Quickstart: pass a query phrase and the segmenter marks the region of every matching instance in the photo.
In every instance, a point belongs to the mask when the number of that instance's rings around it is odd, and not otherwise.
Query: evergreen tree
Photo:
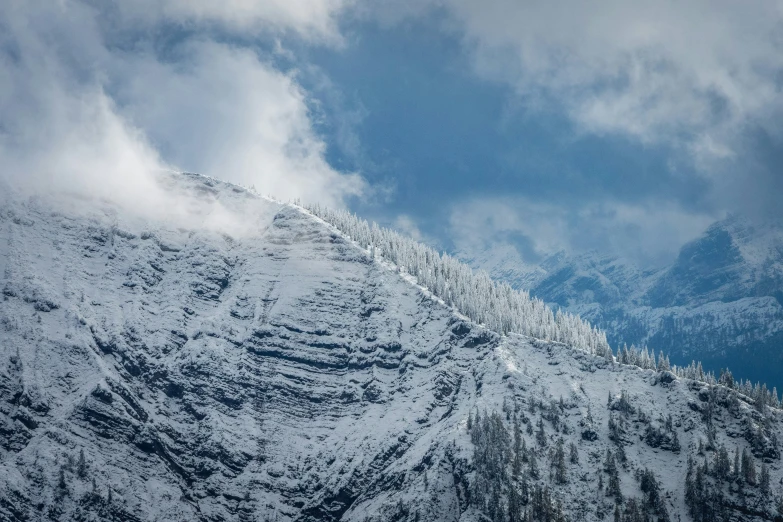
[[[77,463],[77,469],[76,467],[78,477],[82,479],[86,478],[87,474],[87,465],[83,449],[80,449],[79,457]]]
[[[728,453],[725,446],[721,445],[714,455],[713,470],[715,477],[721,480],[725,480],[729,478],[731,470],[731,466]]]
[[[742,475],[746,483],[750,485],[756,485],[756,471],[755,462],[752,456],[748,453],[746,449],[743,449],[742,456]]]
[[[662,350],[659,354],[657,368],[658,371],[666,371],[670,370],[670,365],[669,367],[668,359],[665,358],[663,351]]]
[[[523,452],[521,430],[518,420],[515,417],[513,451],[512,474],[513,479],[517,479],[520,475],[523,457]]]
[[[529,484],[527,478],[523,478],[519,486],[518,495],[519,493],[519,500],[522,505],[527,505],[529,501],[530,493]]]
[[[489,500],[487,504],[486,511],[489,517],[492,522],[506,522],[507,518],[505,511],[505,507],[501,499],[499,489],[497,488],[493,488],[490,495]]]
[[[530,450],[529,454],[528,473],[530,477],[534,479],[539,479],[540,475],[536,457],[534,452]]]
[[[688,507],[692,506],[696,501],[697,497],[697,493],[695,485],[694,466],[693,458],[689,455],[687,464],[687,468],[685,484],[685,502]]]
[[[563,440],[562,438],[558,440],[554,455],[555,475],[555,479],[558,484],[565,484],[567,481],[567,472],[565,460],[565,454]]]
[[[67,494],[67,487],[68,487],[65,476],[65,471],[64,467],[60,467],[59,471],[58,480],[58,488],[59,492],[63,495]]]
[[[720,369],[720,376],[718,382],[729,388],[734,388],[734,379],[732,373],[727,369]]]
[[[766,463],[762,464],[760,477],[759,484],[761,492],[764,498],[768,498],[771,492],[770,485],[770,478],[769,469]]]
[[[676,430],[672,430],[671,433],[671,448],[674,453],[679,453],[681,449],[681,445],[679,440],[678,435]]]
[[[611,449],[607,448],[607,449],[604,462],[603,469],[608,473],[612,465],[613,459]]]
[[[579,462],[579,456],[577,447],[575,443],[571,442],[570,445],[570,462],[573,464],[578,464]]]
[[[608,422],[609,439],[615,442],[619,443],[621,440],[621,432],[619,424],[614,415],[611,413]]]
[[[507,518],[506,508],[502,496],[509,484],[509,477],[507,471],[507,464],[510,460],[511,450],[510,438],[503,424],[503,418],[497,413],[476,415],[471,432],[471,440],[474,446],[473,462],[476,470],[475,479],[471,485],[472,491],[472,502],[480,509],[486,513],[493,522],[506,522]]]
[[[705,500],[705,486],[704,469],[698,465],[696,467],[693,491],[694,489],[693,502],[691,506],[691,515],[697,520],[703,520],[705,516],[704,508]]]
[[[627,462],[627,456],[623,445],[622,444],[618,444],[617,446],[616,455],[617,462],[624,466]]]
[[[510,285],[493,281],[486,272],[476,272],[450,256],[443,254],[390,230],[379,227],[342,210],[335,211],[315,205],[307,209],[312,213],[335,227],[362,248],[367,249],[372,259],[378,258],[395,264],[400,272],[405,272],[416,278],[418,283],[474,321],[502,334],[514,332],[537,338],[560,342],[577,349],[599,356],[604,355],[609,349],[605,333],[572,314],[560,311],[554,312],[541,300],[530,296],[528,292],[514,290]]]
[[[508,518],[509,522],[522,522],[523,518],[522,505],[522,500],[519,493],[512,487],[509,493],[508,508]]]
[[[622,502],[622,497],[620,485],[619,472],[614,455],[612,455],[611,451],[607,449],[607,455],[605,463],[605,469],[608,475],[608,480],[606,492],[606,496],[613,496],[617,502]]]
[[[539,418],[538,426],[538,430],[536,433],[536,439],[537,443],[541,446],[546,446],[546,436],[543,423],[543,418]]]
[[[475,272],[466,265],[445,254],[441,255],[434,250],[390,230],[378,227],[342,210],[335,211],[317,205],[307,208],[310,212],[332,225],[361,247],[368,250],[372,259],[378,258],[395,264],[400,272],[405,272],[416,278],[418,283],[474,321],[502,334],[516,332],[536,338],[560,342],[577,349],[602,357],[609,349],[605,333],[574,315],[563,311],[554,312],[541,300],[530,296],[528,292],[514,290],[510,285],[493,281],[486,272]]]
[[[661,486],[654,473],[649,469],[646,468],[637,474],[640,484],[640,488],[645,495],[643,506],[645,511],[653,511],[660,515],[666,509],[662,497]]]
[[[89,496],[91,500],[91,501],[95,502],[99,500],[100,500],[100,494],[98,490],[97,482],[94,476],[91,479],[91,490]]]

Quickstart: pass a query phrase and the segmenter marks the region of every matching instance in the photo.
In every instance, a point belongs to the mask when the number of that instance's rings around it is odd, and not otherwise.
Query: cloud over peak
[[[282,198],[299,198],[340,206],[348,196],[360,194],[366,185],[360,176],[336,171],[325,161],[325,144],[313,128],[308,98],[292,73],[282,73],[253,50],[218,42],[202,35],[197,38],[184,36],[166,51],[178,54],[178,62],[160,55],[156,38],[118,5],[69,0],[56,4],[30,4],[12,0],[0,6],[2,37],[0,41],[0,115],[0,155],[3,176],[16,181],[36,181],[44,185],[110,191],[150,183],[152,172],[168,168],[196,171],[247,185]],[[230,30],[250,29],[287,30],[331,38],[333,16],[341,3],[326,0],[307,10],[301,2],[171,2],[160,3],[161,14],[181,23],[226,23]],[[107,18],[136,39],[131,49],[110,45],[106,40]]]
[[[401,216],[395,225],[427,240],[444,241],[426,234],[449,227],[428,223],[426,215],[446,222],[451,208],[466,207],[476,219],[461,230],[487,229],[489,236],[516,242],[534,254],[561,248],[605,248],[614,252],[630,249],[650,259],[671,251],[709,221],[736,210],[780,217],[783,98],[780,94],[783,71],[783,13],[777,0],[738,3],[728,0],[601,2],[518,0],[174,0],[29,2],[8,0],[0,4],[0,177],[143,198],[150,173],[164,169],[193,171],[254,187],[261,193],[365,211],[370,215]],[[640,234],[666,234],[670,241],[640,243]],[[360,198],[384,187],[390,187],[385,198]]]

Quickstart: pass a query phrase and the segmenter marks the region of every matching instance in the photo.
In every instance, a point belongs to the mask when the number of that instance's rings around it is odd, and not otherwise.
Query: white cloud
[[[182,24],[216,24],[231,31],[253,34],[261,32],[293,33],[308,40],[317,40],[339,44],[342,40],[338,26],[338,17],[356,0],[137,0],[133,2],[115,2],[116,7],[124,18],[130,23],[166,21]]]
[[[188,58],[176,67],[143,57],[123,67],[127,78],[119,92],[124,114],[147,133],[173,163],[186,170],[204,173],[246,185],[255,184],[258,190],[282,199],[297,198],[340,206],[344,197],[361,193],[365,185],[359,176],[342,174],[332,169],[324,158],[326,144],[313,132],[306,96],[291,75],[284,74],[258,59],[252,51],[209,42],[196,42],[183,49]]]
[[[407,215],[402,214],[402,215],[397,216],[393,224],[393,228],[417,241],[423,241],[423,235],[414,219]]]
[[[546,204],[528,200],[479,200],[460,204],[452,219],[453,228],[486,246],[508,244],[514,234],[528,238],[530,254],[566,249],[596,248],[655,263],[672,256],[680,246],[726,210],[780,216],[779,150],[783,150],[783,97],[781,91],[783,72],[783,4],[777,0],[738,2],[731,0],[656,0],[585,2],[578,0],[436,0],[421,2],[395,1],[396,10],[387,6],[377,8],[384,23],[398,23],[407,16],[430,20],[433,10],[446,18],[441,28],[460,39],[477,75],[510,86],[527,113],[562,111],[571,119],[578,134],[620,136],[667,152],[670,171],[705,190],[691,206],[708,210],[686,210],[684,201],[658,201],[651,195],[642,203],[616,203],[606,196],[587,196],[590,200],[562,203],[549,198]]]
[[[453,206],[450,220],[450,234],[457,251],[467,258],[481,257],[483,252],[516,249],[525,263],[536,263],[540,257],[563,251],[574,253],[590,250],[618,255],[647,266],[663,264],[671,260],[681,245],[701,234],[718,216],[692,212],[661,202],[631,204],[620,202],[588,202],[578,207],[568,207],[550,203],[543,203],[517,197],[513,198],[478,198]]]
[[[783,9],[777,0],[738,2],[730,0],[696,0],[681,3],[671,0],[608,1],[594,3],[571,0],[446,0],[433,2],[448,13],[472,54],[477,71],[490,78],[510,83],[533,107],[548,100],[562,106],[584,132],[628,134],[644,142],[693,143],[697,154],[726,154],[736,135],[748,122],[777,127],[776,119],[783,111],[779,80],[783,67],[783,41],[780,37]]]
[[[0,61],[0,128],[0,161],[3,177],[27,181],[37,186],[74,189],[106,186],[108,191],[114,190],[112,183],[166,167],[140,132],[129,126],[116,112],[113,102],[104,92],[100,84],[91,80],[81,81],[80,60],[102,59],[103,50],[98,44],[87,10],[80,6],[69,11],[29,7],[13,2],[2,7],[2,39]],[[55,53],[43,35],[57,39],[79,58],[75,61],[66,53]],[[65,28],[56,22],[55,15],[62,15],[65,24],[72,24],[73,28]]]
[[[539,256],[553,253],[568,248],[568,227],[563,209],[548,203],[538,203],[519,198],[504,198],[478,198],[462,202],[453,206],[450,217],[450,226],[451,236],[457,250],[464,252],[478,252],[496,244],[510,244],[514,237],[523,236],[529,240],[532,250],[530,254]]]
[[[292,75],[281,73],[249,51],[205,40],[183,44],[177,61],[159,59],[144,41],[131,51],[106,44],[104,39],[106,14],[81,1],[68,0],[58,3],[42,4],[11,1],[0,5],[0,176],[29,186],[83,191],[102,197],[121,197],[138,209],[161,206],[162,191],[155,192],[156,175],[161,169],[182,168],[253,186],[260,192],[284,198],[298,198],[339,206],[348,195],[361,193],[365,182],[357,175],[347,175],[333,170],[325,160],[325,145],[312,128],[307,97]],[[326,18],[297,20],[291,10],[291,20],[273,13],[269,23],[307,32],[312,24],[325,29]],[[199,16],[220,16],[209,6]],[[144,26],[124,29],[144,34]],[[260,8],[253,16],[262,17],[266,11]]]

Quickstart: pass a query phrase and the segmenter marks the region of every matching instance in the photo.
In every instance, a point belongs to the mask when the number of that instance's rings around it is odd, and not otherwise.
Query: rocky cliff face
[[[605,330],[612,344],[645,344],[668,353],[678,363],[687,365],[692,359],[701,360],[714,371],[727,366],[744,378],[769,383],[783,389],[783,280],[783,230],[774,225],[753,225],[737,216],[710,226],[702,237],[684,246],[673,265],[656,270],[644,271],[624,260],[591,253],[573,256],[560,253],[544,259],[539,265],[515,267],[519,260],[498,264],[490,263],[490,256],[467,258],[474,266],[487,268],[494,277],[503,278],[556,306],[582,315]]]
[[[200,208],[243,208],[252,232],[234,235],[230,229],[189,228],[125,211],[105,201],[7,197],[0,204],[0,511],[1,520],[246,520],[347,521],[508,519],[516,491],[532,519],[556,515],[571,520],[605,520],[617,505],[624,517],[651,495],[643,470],[653,473],[664,509],[674,519],[687,520],[685,489],[689,455],[706,462],[722,447],[746,451],[755,466],[764,466],[770,478],[766,491],[759,482],[727,486],[725,509],[739,520],[772,520],[781,472],[779,464],[780,412],[731,390],[613,363],[562,346],[515,335],[501,336],[470,322],[359,248],[333,228],[298,208],[261,199],[240,189],[197,176],[179,176],[171,186]],[[558,449],[574,445],[567,464],[558,462]],[[496,474],[486,471],[489,457],[500,463]],[[492,431],[500,442],[487,446],[483,435]],[[524,453],[510,442],[515,436],[525,443]],[[522,470],[512,468],[516,457],[525,462]],[[617,490],[606,489],[616,477]]]

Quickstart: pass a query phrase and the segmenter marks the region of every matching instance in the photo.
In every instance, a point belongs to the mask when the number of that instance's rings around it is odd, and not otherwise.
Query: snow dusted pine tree
[[[712,372],[705,372],[700,362],[694,362],[686,367],[677,367],[661,352],[657,356],[645,346],[618,347],[615,355],[609,345],[605,333],[577,315],[559,310],[555,312],[542,301],[523,290],[516,290],[506,283],[493,281],[486,272],[473,270],[463,263],[445,253],[441,254],[433,249],[394,231],[368,222],[345,210],[334,210],[317,205],[303,206],[298,200],[295,205],[334,227],[348,239],[367,251],[371,258],[391,265],[399,272],[413,277],[418,284],[471,320],[501,334],[517,333],[538,339],[557,342],[606,359],[610,363],[618,362],[650,370],[671,371],[677,376],[714,385],[719,381]],[[763,410],[764,406],[781,407],[776,390],[756,389],[747,382],[745,388],[739,387],[744,394],[755,399],[757,407]]]
[[[516,290],[506,283],[493,281],[486,272],[476,271],[447,254],[440,254],[433,249],[391,230],[371,224],[344,210],[333,210],[315,205],[305,208],[312,214],[330,224],[370,253],[372,257],[395,265],[398,271],[408,274],[416,278],[417,283],[470,319],[502,334],[518,333],[539,339],[558,342],[600,356],[606,356],[609,348],[605,333],[575,315],[560,311],[554,312],[541,300],[530,296],[528,292]]]

